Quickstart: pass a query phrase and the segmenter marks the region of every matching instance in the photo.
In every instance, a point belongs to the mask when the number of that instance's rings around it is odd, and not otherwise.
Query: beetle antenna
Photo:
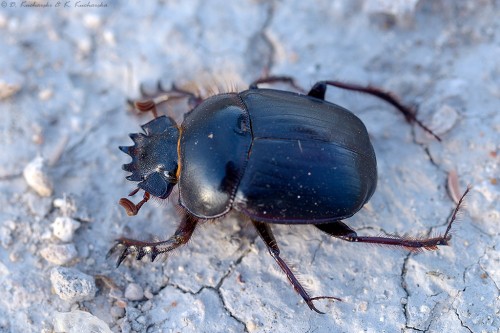
[[[133,196],[141,189],[138,187],[132,191],[127,195],[129,196]]]
[[[121,198],[118,203],[124,208],[128,216],[136,216],[142,206],[150,199],[150,194],[146,191],[143,198],[138,204],[134,204],[133,202],[126,198]],[[133,196],[140,189],[137,189],[133,191],[131,193]]]
[[[147,100],[143,100],[134,102],[134,108],[140,112],[152,112],[155,119],[159,116],[158,115],[156,104],[158,104],[152,99],[145,99]]]

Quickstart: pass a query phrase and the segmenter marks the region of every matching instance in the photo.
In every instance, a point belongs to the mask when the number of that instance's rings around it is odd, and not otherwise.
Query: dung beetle
[[[259,88],[259,84],[285,82],[300,90],[291,77],[266,77],[253,82],[247,91],[218,94],[205,99],[174,86],[156,98],[140,101],[135,104],[139,111],[152,111],[155,118],[141,127],[145,133],[129,134],[135,145],[119,148],[133,159],[130,163],[123,165],[123,169],[131,173],[126,179],[139,183],[130,196],[143,189],[144,197],[137,205],[124,197],[119,201],[129,215],[135,215],[151,195],[164,200],[171,194],[173,188],[178,185],[178,202],[182,216],[180,224],[172,237],[164,241],[146,242],[124,238],[119,239],[109,253],[123,249],[118,259],[118,265],[130,254],[135,253],[138,260],[149,254],[152,262],[159,254],[171,251],[187,242],[200,221],[220,218],[233,209],[239,211],[250,219],[273,258],[286,275],[289,281],[311,309],[321,314],[312,302],[321,299],[341,300],[331,296],[311,297],[282,258],[270,224],[310,224],[331,236],[351,242],[371,243],[397,246],[417,251],[424,249],[434,250],[439,245],[448,245],[451,236],[449,232],[466,191],[457,205],[444,234],[438,237],[422,238],[389,236],[385,237],[360,236],[342,221],[358,212],[374,193],[377,183],[377,168],[376,157],[366,129],[361,120],[348,110],[325,100],[327,85],[374,95],[392,104],[411,122],[415,122],[426,131],[435,136],[431,131],[416,119],[411,109],[403,105],[391,94],[374,87],[367,87],[335,81],[318,81],[307,94],[280,90]],[[170,117],[157,115],[156,106],[170,98],[186,97],[194,107],[184,117],[183,123],[179,125]]]

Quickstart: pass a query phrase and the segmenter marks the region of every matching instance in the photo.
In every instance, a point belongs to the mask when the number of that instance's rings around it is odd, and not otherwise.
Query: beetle
[[[282,258],[278,245],[271,229],[271,224],[310,224],[331,236],[351,242],[370,243],[398,246],[417,251],[423,249],[434,250],[439,245],[448,245],[451,238],[449,231],[467,190],[460,200],[443,235],[431,238],[358,236],[343,220],[357,213],[372,196],[377,184],[377,168],[376,157],[365,126],[359,118],[344,108],[325,100],[325,94],[328,86],[363,92],[383,99],[400,111],[405,117],[439,139],[432,131],[416,119],[411,109],[403,105],[392,94],[371,86],[367,87],[335,81],[321,81],[316,83],[307,94],[259,87],[260,84],[282,82],[288,83],[300,90],[292,78],[276,76],[259,79],[251,84],[247,91],[218,94],[205,99],[174,86],[157,98],[140,101],[135,104],[139,111],[153,111],[154,119],[142,126],[144,133],[129,134],[135,145],[118,147],[133,159],[122,167],[130,173],[126,178],[137,183],[137,188],[128,195],[134,195],[140,190],[144,191],[144,198],[136,205],[124,197],[119,201],[129,215],[136,215],[141,207],[153,196],[162,199],[168,198],[174,187],[179,187],[178,203],[181,208],[181,221],[173,236],[162,242],[145,242],[121,237],[109,253],[122,249],[117,266],[131,253],[139,260],[148,254],[152,262],[159,254],[171,251],[187,242],[200,221],[220,218],[232,210],[238,211],[250,219],[271,255],[310,309],[320,313],[312,301],[323,299],[341,300],[331,296],[311,297]],[[156,106],[169,98],[187,97],[193,106],[179,126],[171,117],[157,115]]]

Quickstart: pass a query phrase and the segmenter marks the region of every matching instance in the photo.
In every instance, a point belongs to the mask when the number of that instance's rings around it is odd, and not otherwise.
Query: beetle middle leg
[[[288,266],[280,256],[280,250],[278,246],[275,238],[269,225],[266,223],[261,222],[252,220],[253,224],[255,227],[259,235],[266,245],[271,255],[285,274],[292,285],[297,292],[302,297],[309,307],[311,309],[321,314],[325,313],[320,311],[314,306],[313,301],[321,299],[332,299],[336,300],[341,301],[341,299],[335,297],[329,296],[325,296],[311,297],[300,283],[291,270]]]
[[[124,249],[117,261],[117,267],[121,264],[126,257],[131,254],[136,253],[136,259],[140,260],[145,256],[149,254],[152,262],[160,254],[169,252],[187,243],[191,237],[198,223],[198,219],[185,211],[180,224],[174,234],[168,240],[157,242],[147,242],[125,238],[118,239],[115,245],[108,252],[107,257],[108,257],[123,247]]]
[[[471,188],[467,188],[455,208],[452,214],[446,230],[444,234],[437,237],[423,238],[389,236],[385,237],[375,236],[358,236],[357,233],[341,221],[337,221],[323,224],[318,224],[313,226],[334,237],[351,242],[368,243],[403,247],[411,251],[421,251],[422,249],[431,250],[436,250],[439,245],[448,245],[451,238],[450,232],[452,225],[456,218],[465,197]]]

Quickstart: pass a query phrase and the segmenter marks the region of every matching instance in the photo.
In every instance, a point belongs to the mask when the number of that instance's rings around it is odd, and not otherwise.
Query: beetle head
[[[119,149],[132,157],[132,161],[122,166],[125,171],[132,172],[126,179],[132,181],[139,181],[137,187],[156,197],[163,199],[167,198],[170,194],[177,181],[176,173],[178,166],[178,160],[177,147],[179,136],[179,130],[176,123],[172,118],[164,116],[160,116],[141,126],[145,133],[134,133],[129,135],[134,142],[134,146],[120,146]]]

